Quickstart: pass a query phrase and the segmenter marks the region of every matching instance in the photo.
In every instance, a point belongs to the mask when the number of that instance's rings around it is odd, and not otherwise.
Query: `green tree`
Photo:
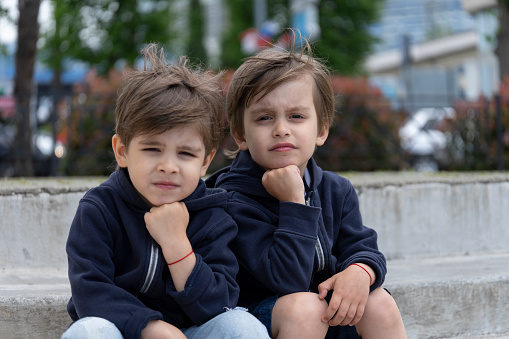
[[[203,42],[204,22],[205,20],[202,6],[200,0],[190,0],[189,17],[189,38],[186,44],[187,48],[185,54],[193,58],[192,61],[198,64],[202,63],[207,64],[207,56]]]
[[[8,15],[8,11],[0,2],[0,18],[1,18],[5,19],[10,20],[9,16]],[[6,54],[5,46],[4,45],[0,43],[0,53]]]
[[[321,36],[314,44],[315,54],[327,60],[329,66],[335,71],[345,75],[359,74],[362,70],[362,64],[366,56],[370,53],[372,45],[377,40],[369,33],[369,26],[377,21],[384,0],[361,0],[355,1],[333,0],[318,0],[319,20]],[[246,2],[241,0],[227,0],[226,4],[230,14],[230,22],[223,41],[223,66],[228,67],[236,67],[241,63],[241,59],[246,56],[241,53],[239,35],[247,29],[253,27],[254,23],[252,0],[247,7]],[[281,27],[291,27],[289,0],[270,1],[267,15],[267,19],[277,21]],[[286,20],[281,18],[286,15]]]
[[[319,6],[319,16],[320,20],[321,36],[319,40],[316,44],[316,54],[328,60],[329,66],[335,71],[345,75],[350,75],[357,74],[362,71],[362,64],[366,56],[370,53],[372,45],[376,42],[376,38],[371,35],[369,31],[369,26],[377,21],[383,0],[361,0],[355,1],[333,0],[321,0]]]
[[[84,61],[96,67],[103,75],[121,61],[131,66],[139,55],[140,48],[146,43],[151,42],[167,45],[170,39],[169,23],[171,19],[169,7],[170,1],[161,0],[157,1],[131,0],[114,1],[96,0],[53,0],[55,27],[45,35],[43,51],[48,62],[53,69],[61,67],[63,54],[67,58]]]

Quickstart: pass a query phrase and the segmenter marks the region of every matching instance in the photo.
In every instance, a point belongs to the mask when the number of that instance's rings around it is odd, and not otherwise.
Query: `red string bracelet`
[[[350,266],[354,265],[359,267],[365,271],[368,275],[370,278],[370,287],[372,283],[372,277],[370,273],[363,267],[360,265],[356,263],[352,263],[354,264],[348,265]]]
[[[193,250],[191,250],[191,252],[180,259],[176,261],[169,263],[168,262],[168,266],[171,265],[175,264],[183,260],[189,256],[195,251]]]

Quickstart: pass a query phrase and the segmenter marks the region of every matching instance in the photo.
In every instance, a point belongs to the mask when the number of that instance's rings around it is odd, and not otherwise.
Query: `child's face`
[[[132,183],[149,207],[180,201],[190,195],[196,188],[200,177],[204,176],[215,152],[205,158],[205,148],[201,134],[192,125],[171,129],[158,135],[140,135],[133,138],[128,149],[116,134],[113,138],[112,142],[117,162],[120,167],[127,167]]]
[[[328,135],[328,129],[324,128],[318,132],[317,113],[315,109],[313,98],[313,80],[308,75],[302,78],[286,82],[277,87],[259,101],[254,98],[253,103],[244,110],[244,135],[235,137],[237,144],[241,150],[249,150],[254,161],[264,169],[273,169],[285,167],[289,165],[296,165],[303,176],[308,160],[312,157],[316,146],[322,146]]]

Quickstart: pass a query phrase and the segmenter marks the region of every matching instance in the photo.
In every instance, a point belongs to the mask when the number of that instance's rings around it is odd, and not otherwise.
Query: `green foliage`
[[[190,23],[190,29],[189,40],[187,43],[187,50],[185,54],[193,58],[192,59],[193,63],[198,64],[202,63],[207,64],[207,55],[203,43],[204,21],[205,21],[201,3],[200,4],[200,0],[191,0],[190,5],[190,13],[189,17]]]
[[[319,11],[319,22],[321,30],[321,37],[314,43],[315,54],[327,60],[330,67],[335,71],[341,74],[348,75],[358,74],[362,72],[362,63],[371,50],[371,47],[376,40],[369,32],[369,25],[375,23],[379,16],[380,10],[384,0],[359,0],[355,1],[335,0],[320,0],[318,5]],[[246,2],[241,0],[227,0],[226,4],[230,14],[230,25],[223,40],[223,66],[229,68],[235,68],[239,66],[242,58],[247,56],[241,53],[240,46],[240,34],[254,25],[254,18],[252,5],[246,7]],[[267,18],[279,23],[282,28],[290,28],[290,15],[289,0],[270,1]]]
[[[251,3],[246,7],[246,1],[242,0],[226,0],[225,3],[227,7],[229,24],[227,26],[225,30],[225,34],[222,41],[222,66],[228,68],[238,68],[242,62],[242,59],[246,56],[241,53],[241,33],[253,26],[254,20],[254,16]]]
[[[333,0],[321,0],[319,5],[321,36],[315,47],[315,53],[320,56],[328,60],[329,66],[335,71],[344,75],[348,75],[359,74],[362,70],[362,62],[369,53],[373,44],[377,41],[369,32],[368,27],[378,19],[380,9],[384,1],[382,0],[359,0],[355,1]]]
[[[133,64],[144,44],[151,42],[157,42],[163,45],[170,43],[170,32],[168,27],[171,20],[169,6],[170,2],[165,0],[153,1],[131,0],[116,1],[96,0],[53,0],[54,10],[55,28],[44,35],[43,53],[47,62],[53,67],[61,59],[60,54],[72,59],[81,60],[97,66],[100,71],[104,74],[118,62],[122,60],[129,65]]]

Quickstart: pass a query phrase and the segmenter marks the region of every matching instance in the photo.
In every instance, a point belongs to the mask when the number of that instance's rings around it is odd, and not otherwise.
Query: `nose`
[[[283,119],[278,119],[275,121],[273,135],[275,137],[281,137],[290,136],[291,132],[289,127],[287,121]]]
[[[179,172],[179,168],[176,160],[175,157],[174,157],[170,155],[166,155],[166,156],[161,157],[159,162],[158,163],[158,168],[157,168],[159,172],[168,173],[177,173]]]

